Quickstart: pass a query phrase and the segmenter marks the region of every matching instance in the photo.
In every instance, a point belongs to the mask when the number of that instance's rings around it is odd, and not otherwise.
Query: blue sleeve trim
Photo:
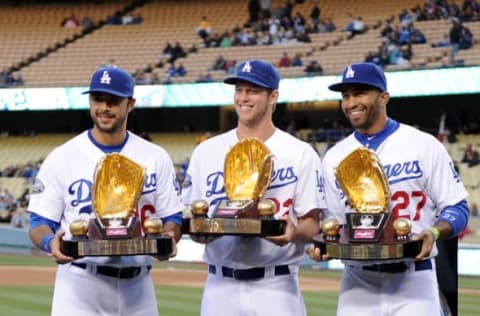
[[[467,204],[467,200],[462,200],[462,201],[453,206],[449,206],[443,209],[438,217],[437,221],[445,221],[449,223],[452,228],[452,233],[449,237],[451,238],[456,236],[466,228],[470,214],[470,211]]]
[[[178,225],[182,225],[183,216],[181,211],[176,213],[175,214],[164,217],[161,218],[161,219],[164,224],[168,222],[173,222]]]
[[[41,246],[42,250],[48,253],[51,253],[51,249],[50,244],[51,240],[56,236],[52,234],[46,234],[41,240]]]
[[[35,213],[31,212],[30,215],[30,225],[29,229],[31,230],[41,225],[46,225],[55,233],[60,227],[60,223],[54,221],[41,216]]]

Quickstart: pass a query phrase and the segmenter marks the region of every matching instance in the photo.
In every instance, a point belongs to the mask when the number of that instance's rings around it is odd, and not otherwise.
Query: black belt
[[[247,269],[236,269],[228,267],[222,266],[222,276],[232,278],[236,280],[256,280],[261,279],[265,277],[265,267],[259,267]],[[288,265],[280,265],[274,267],[274,276],[286,275],[290,274],[290,270]],[[216,266],[212,265],[209,265],[209,273],[216,274]]]
[[[98,265],[96,267],[96,274],[123,279],[129,279],[137,277],[142,271],[142,267],[121,267],[119,268],[110,266]],[[82,263],[72,262],[71,265],[84,269],[87,269],[87,263]],[[149,270],[151,269],[151,265],[148,265],[147,268]]]
[[[409,263],[403,262],[398,263],[375,264],[374,265],[362,266],[363,271],[364,270],[387,273],[399,273],[406,272],[410,267]],[[417,261],[414,263],[415,271],[432,270],[432,265],[431,260],[427,259],[429,260]]]

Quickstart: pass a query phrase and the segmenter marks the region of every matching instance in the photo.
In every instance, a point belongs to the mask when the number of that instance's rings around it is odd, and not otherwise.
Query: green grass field
[[[53,290],[53,286],[14,285],[16,286],[0,286],[0,315],[42,316],[49,314]],[[202,292],[202,288],[197,288],[173,286],[156,286],[156,293],[162,316],[198,316]],[[335,315],[335,310],[338,292],[303,291],[303,295],[307,306],[308,315]],[[33,257],[0,255],[0,265],[45,266],[54,266],[50,260],[44,257]],[[475,316],[479,314],[479,295],[462,294],[459,298],[459,316]],[[480,278],[460,277],[459,284],[461,288],[474,289],[480,289]],[[312,276],[339,278],[339,272],[333,271],[302,270],[301,274]],[[175,267],[181,269],[198,269],[200,265],[167,262],[157,264],[156,268],[168,268]]]

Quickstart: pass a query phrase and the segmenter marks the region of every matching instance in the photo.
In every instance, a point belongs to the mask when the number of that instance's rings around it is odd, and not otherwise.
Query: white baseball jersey
[[[345,212],[354,212],[348,205],[346,198],[335,180],[334,169],[351,152],[361,146],[368,147],[376,152],[388,178],[391,194],[389,209],[395,217],[404,217],[412,220],[412,234],[417,233],[432,226],[435,220],[436,210],[441,210],[447,206],[454,205],[467,197],[467,193],[444,146],[432,136],[414,128],[389,119],[386,127],[378,134],[368,137],[355,132],[328,150],[323,159],[323,172],[326,198],[329,215],[337,218],[341,224],[345,223]],[[439,299],[434,266],[430,270],[396,274],[382,273],[362,270],[358,265],[369,265],[374,262],[345,260],[346,270],[343,275],[338,315],[369,315],[373,314],[386,315],[436,315],[431,309]],[[412,309],[404,307],[407,296]],[[436,256],[436,247],[431,255]]]
[[[221,314],[221,309],[228,310],[230,315],[246,314],[249,309],[239,310],[248,306],[257,312],[269,307],[269,314],[282,315],[292,310],[296,316],[302,314],[303,303],[296,279],[296,273],[304,255],[305,243],[298,241],[292,242],[282,248],[262,238],[234,236],[224,236],[206,244],[204,258],[207,263],[216,266],[220,271],[222,266],[238,269],[246,269],[254,267],[271,267],[277,265],[291,265],[293,274],[289,279],[283,279],[286,284],[277,287],[277,291],[282,288],[286,291],[292,287],[289,283],[293,283],[293,301],[282,297],[272,305],[270,298],[255,292],[255,290],[268,292],[274,279],[245,283],[240,286],[246,291],[244,295],[253,302],[233,300],[228,298],[233,295],[227,290],[232,286],[238,286],[238,281],[214,279],[210,273],[206,284],[202,307],[202,315],[214,315]],[[318,156],[310,145],[278,129],[265,143],[274,156],[274,168],[271,183],[263,197],[274,201],[277,207],[276,218],[288,213],[295,224],[298,217],[307,214],[310,210],[324,208],[324,199],[320,184],[321,174],[321,164]],[[239,141],[235,129],[221,135],[208,139],[197,146],[192,155],[182,193],[183,202],[188,206],[193,200],[202,199],[209,201],[209,215],[220,200],[226,199],[223,174],[225,156],[229,149]],[[294,310],[284,305],[296,306]],[[220,298],[216,294],[224,294]],[[246,304],[242,308],[242,301]]]
[[[61,227],[66,233],[64,239],[70,238],[69,226],[71,222],[80,218],[89,219],[95,216],[92,209],[91,192],[95,167],[105,154],[101,145],[95,142],[89,131],[85,131],[52,151],[44,161],[36,178],[34,187],[30,198],[29,211],[56,222],[61,222]],[[139,200],[137,208],[138,215],[141,221],[150,216],[164,217],[182,211],[183,207],[179,195],[179,189],[171,159],[164,149],[143,139],[136,135],[128,132],[126,141],[119,153],[135,161],[146,169],[146,173],[143,191]],[[82,270],[68,264],[58,268],[53,307],[61,306],[60,315],[63,307],[67,308],[67,295],[66,291],[57,291],[57,287],[65,289],[74,287],[78,300],[82,300],[81,296],[88,296],[96,293],[96,286],[100,289],[109,284],[104,282],[109,278],[95,275],[84,270],[75,274],[65,270]],[[152,263],[153,258],[149,256],[117,256],[105,257],[85,257],[75,261],[80,262],[113,266],[146,266]],[[98,293],[95,299],[102,300],[103,294]],[[68,307],[68,315],[72,315],[74,308]],[[130,285],[125,280],[121,280],[126,288]],[[149,307],[157,303],[143,302]],[[74,275],[79,273],[85,274],[80,278]],[[150,278],[145,274],[150,280],[147,286],[153,287]],[[83,310],[83,315],[89,315],[87,310]]]

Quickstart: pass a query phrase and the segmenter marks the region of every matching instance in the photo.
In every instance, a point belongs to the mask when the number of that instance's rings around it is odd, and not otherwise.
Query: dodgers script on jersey
[[[274,155],[274,169],[271,183],[264,196],[274,201],[277,207],[276,218],[288,213],[294,221],[311,210],[325,207],[320,184],[321,176],[320,172],[321,166],[320,159],[309,144],[305,143],[282,131],[277,129],[273,135],[264,142]],[[197,146],[192,155],[187,178],[182,190],[182,200],[187,206],[195,199],[207,199],[211,212],[219,201],[226,198],[224,187],[223,170],[224,160],[227,152],[238,140],[235,129],[227,133],[208,139]],[[230,236],[224,236],[211,242],[207,245],[204,258],[207,263],[224,265],[236,268],[244,268],[282,264],[300,264],[304,254],[304,242],[293,242],[283,247],[278,246],[261,238]]]
[[[395,218],[402,217],[412,220],[412,234],[417,233],[432,226],[435,219],[437,209],[441,210],[447,206],[456,204],[467,197],[467,192],[460,180],[459,174],[455,171],[453,162],[444,146],[437,141],[433,136],[419,131],[412,127],[389,120],[387,127],[384,131],[370,138],[361,138],[360,134],[353,133],[328,151],[323,160],[323,166],[325,181],[325,190],[329,213],[337,218],[341,224],[345,223],[344,212],[354,212],[348,205],[346,198],[335,180],[334,170],[343,158],[360,146],[368,147],[376,152],[387,176],[390,187],[391,197],[389,208]],[[436,256],[436,248],[431,255]],[[355,260],[352,264],[359,263]]]
[[[91,193],[94,171],[97,164],[105,154],[89,135],[89,131],[86,131],[52,151],[45,160],[37,177],[30,203],[29,210],[53,221],[61,223],[61,227],[66,233],[64,238],[70,238],[69,226],[72,221],[82,218],[87,220],[95,215],[92,209]],[[137,215],[143,224],[144,219],[150,216],[165,217],[181,211],[183,207],[179,199],[173,199],[169,198],[175,190],[179,196],[179,189],[172,164],[159,165],[159,161],[171,162],[170,158],[164,149],[149,142],[132,133],[128,133],[128,138],[120,153],[140,164],[146,169],[146,173],[143,190],[137,206]],[[119,257],[86,257],[75,262],[92,262],[117,266],[134,266],[150,264],[153,259],[149,256],[123,256]]]

